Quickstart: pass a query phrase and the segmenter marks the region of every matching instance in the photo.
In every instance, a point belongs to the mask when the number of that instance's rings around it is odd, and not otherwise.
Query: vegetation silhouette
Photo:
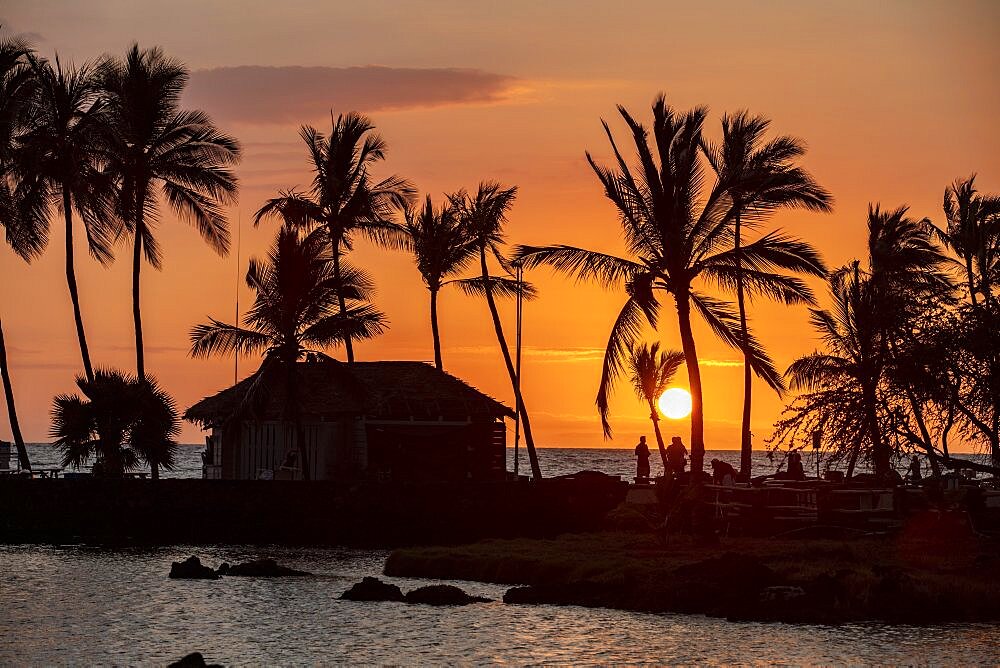
[[[340,114],[335,119],[331,111],[331,131],[328,138],[309,125],[302,126],[299,133],[307,147],[313,173],[313,182],[308,192],[286,191],[266,202],[255,214],[255,226],[266,218],[278,216],[287,225],[295,225],[310,230],[317,226],[324,228],[328,236],[335,280],[339,280],[344,254],[352,249],[354,236],[360,234],[383,248],[406,248],[407,238],[404,228],[392,220],[394,212],[404,210],[414,197],[416,191],[407,180],[395,175],[374,182],[369,171],[374,164],[385,159],[387,145],[368,118],[355,113]],[[344,342],[348,362],[354,362],[353,338],[349,335]],[[339,311],[346,316],[349,311],[344,292],[338,291]]]
[[[725,114],[722,118],[722,140],[718,146],[705,142],[705,154],[720,181],[730,184],[729,195],[732,202],[735,274],[735,292],[739,316],[740,346],[744,359],[744,397],[741,428],[740,474],[748,479],[752,474],[752,437],[750,425],[752,402],[752,378],[748,340],[746,300],[748,295],[782,299],[783,295],[757,289],[760,285],[752,275],[748,282],[744,277],[745,271],[754,272],[752,265],[745,270],[742,249],[744,227],[758,228],[770,213],[778,209],[797,208],[826,212],[832,211],[832,196],[815,182],[809,173],[794,165],[794,161],[805,153],[805,143],[794,137],[780,136],[765,142],[765,135],[770,125],[769,119],[742,111],[732,115]]]
[[[81,375],[77,379],[77,385],[83,395],[58,395],[53,402],[51,436],[55,439],[54,444],[63,454],[62,465],[79,469],[94,457],[99,464],[98,468],[105,477],[120,477],[144,463],[150,466],[153,478],[157,478],[159,469],[174,470],[177,446],[176,439],[180,432],[180,422],[174,402],[152,377],[142,380],[118,370],[97,369],[93,381]]]
[[[107,126],[107,108],[102,96],[98,77],[93,65],[64,69],[58,59],[53,63],[29,54],[28,59],[35,82],[26,131],[19,137],[16,161],[24,203],[21,209],[23,217],[40,218],[61,211],[65,227],[65,270],[85,376],[93,381],[94,375],[84,324],[76,278],[74,251],[74,209],[82,221],[90,254],[104,266],[114,261],[113,246],[119,228],[111,210],[111,182],[100,166],[105,147],[104,130]]]
[[[970,203],[972,196],[959,181],[946,192],[945,212],[953,222],[950,232],[934,226],[929,220],[910,218],[906,207],[885,211],[876,205],[868,208],[868,266],[856,260],[830,274],[831,309],[813,309],[811,321],[826,348],[795,360],[786,372],[794,389],[804,391],[785,411],[769,443],[776,447],[805,441],[813,432],[820,431],[831,447],[828,465],[846,457],[848,477],[862,458],[871,462],[877,478],[885,479],[892,469],[892,459],[902,457],[909,448],[918,448],[928,455],[933,472],[939,473],[942,465],[1000,473],[995,461],[989,466],[952,459],[948,446],[949,434],[991,444],[989,419],[995,414],[993,388],[1000,388],[1000,375],[993,364],[1000,339],[992,329],[981,326],[991,320],[979,317],[974,296],[978,280],[968,280],[970,263],[962,258],[977,254],[986,258],[996,250],[973,249],[968,240],[957,260],[946,252],[952,246],[938,243],[950,233],[962,244],[955,199],[962,195]],[[967,234],[972,243],[996,247],[997,236]],[[996,223],[995,213],[983,215],[984,228]]]
[[[168,58],[159,47],[141,49],[134,43],[123,58],[107,58],[100,67],[102,85],[107,96],[106,171],[115,183],[117,212],[132,243],[132,293],[137,375],[140,380],[145,379],[145,365],[140,294],[140,274],[143,257],[155,269],[162,269],[162,252],[155,236],[162,201],[182,219],[195,226],[206,243],[220,255],[227,255],[231,237],[222,205],[234,203],[237,195],[237,177],[230,169],[240,160],[241,148],[236,140],[218,129],[203,111],[180,109],[180,98],[188,79],[187,68],[178,61]]]
[[[814,296],[805,284],[785,272],[822,276],[826,269],[818,253],[810,245],[775,230],[735,251],[734,225],[738,209],[732,197],[742,184],[718,178],[707,188],[702,131],[708,110],[700,107],[679,115],[660,94],[652,106],[653,120],[651,131],[638,123],[624,107],[617,107],[631,133],[639,163],[638,174],[625,160],[606,121],[603,125],[616,160],[616,168],[601,167],[588,152],[587,157],[608,198],[617,209],[631,259],[566,245],[519,247],[517,255],[529,267],[549,265],[580,280],[592,280],[607,287],[623,286],[628,297],[613,325],[609,335],[596,402],[606,437],[611,437],[608,397],[624,366],[628,351],[639,337],[643,321],[657,328],[660,304],[657,292],[666,292],[673,297],[692,398],[691,431],[691,471],[699,477],[702,471],[705,451],[703,389],[691,318],[692,305],[721,340],[748,353],[748,362],[755,373],[777,391],[783,388],[782,379],[764,348],[749,330],[742,336],[739,316],[729,303],[705,293],[696,280],[727,290],[734,288],[738,274],[748,290],[770,294],[787,304],[812,303]],[[746,225],[757,214],[750,208],[741,212]]]
[[[668,471],[666,447],[659,426],[659,414],[657,402],[669,386],[678,370],[685,360],[683,352],[674,350],[660,350],[660,344],[657,342],[650,345],[643,343],[630,349],[627,360],[628,373],[636,395],[650,410],[649,416],[652,423],[664,472]]]
[[[368,339],[380,335],[387,326],[385,316],[366,301],[371,295],[370,279],[362,272],[344,263],[336,270],[325,229],[319,228],[308,234],[294,225],[282,225],[265,261],[251,258],[246,276],[246,284],[255,294],[253,304],[244,317],[242,325],[225,323],[213,318],[191,330],[191,356],[202,357],[219,354],[263,354],[263,362],[254,374],[236,418],[251,413],[266,401],[273,383],[283,383],[285,388],[284,419],[294,426],[294,441],[288,444],[291,449],[298,449],[303,476],[309,479],[309,468],[299,402],[299,375],[295,363],[308,352],[319,352],[329,347],[344,344],[350,339]],[[348,297],[357,303],[342,310],[343,300]]]
[[[42,253],[47,243],[48,221],[45,216],[23,216],[21,209],[23,204],[18,188],[16,153],[22,134],[26,131],[28,111],[37,85],[28,57],[31,53],[31,45],[26,41],[16,37],[0,37],[0,223],[3,227],[6,244],[27,263]],[[0,375],[2,379],[7,413],[20,468],[31,471],[31,464],[20,427],[8,362],[3,327],[0,320]]]
[[[509,280],[501,280],[491,275],[487,258],[491,254],[507,274],[511,274],[510,264],[503,252],[505,241],[504,223],[517,195],[517,187],[505,188],[497,182],[481,182],[474,196],[463,189],[449,196],[452,205],[473,238],[479,255],[481,275],[478,281],[467,281],[462,284],[466,291],[483,295],[487,301],[498,342],[513,390],[517,410],[524,433],[525,443],[533,478],[539,481],[542,477],[529,417],[524,402],[518,375],[506,339],[496,302],[497,294],[516,295],[517,286]]]

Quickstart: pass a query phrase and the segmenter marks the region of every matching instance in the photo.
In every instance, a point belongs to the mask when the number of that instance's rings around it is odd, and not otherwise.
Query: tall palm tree
[[[312,187],[306,192],[287,191],[265,203],[255,215],[255,225],[265,218],[277,216],[286,224],[294,224],[307,227],[320,226],[326,229],[329,240],[335,277],[339,277],[344,253],[352,249],[354,236],[361,233],[379,246],[401,248],[406,246],[406,237],[401,226],[392,221],[393,213],[406,207],[416,193],[409,181],[394,175],[376,182],[369,173],[374,164],[385,159],[387,146],[382,137],[374,132],[375,127],[367,117],[355,113],[341,114],[334,119],[331,112],[332,129],[328,138],[310,126],[302,126],[300,135],[307,147],[313,175]],[[354,362],[352,338],[348,336],[345,345],[348,362]],[[348,314],[345,295],[338,293],[340,313]]]
[[[650,345],[644,343],[631,349],[626,362],[630,379],[637,397],[648,406],[664,471],[667,471],[667,457],[665,445],[659,426],[659,415],[656,403],[667,389],[677,371],[685,360],[683,352],[674,350],[665,350],[661,352],[658,342]]]
[[[15,37],[0,37],[0,226],[3,226],[6,242],[17,255],[28,261],[40,254],[47,243],[48,221],[46,216],[23,215],[22,207],[31,202],[22,202],[15,160],[15,149],[29,122],[31,100],[34,94],[36,83],[28,57],[31,53],[31,47],[25,40]],[[0,321],[0,372],[11,431],[17,452],[21,469],[30,470],[31,466],[19,424],[6,350],[3,328]]]
[[[212,318],[208,323],[195,326],[191,332],[191,356],[204,357],[216,354],[264,354],[264,360],[255,375],[242,410],[250,410],[255,402],[262,401],[272,382],[284,383],[285,390],[284,420],[294,426],[294,443],[290,446],[299,450],[304,476],[309,475],[299,403],[299,383],[296,361],[308,352],[321,350],[344,343],[349,339],[368,339],[380,334],[387,328],[384,315],[364,300],[368,293],[363,274],[350,267],[339,276],[335,276],[331,254],[323,229],[308,234],[286,224],[279,231],[265,261],[251,259],[245,281],[255,294],[254,302],[240,324],[228,324]],[[346,294],[358,302],[344,310],[340,309],[341,300]],[[345,284],[345,277],[353,282]]]
[[[104,266],[114,260],[113,245],[118,229],[110,208],[109,181],[100,169],[104,146],[103,135],[107,120],[107,109],[102,99],[98,80],[92,66],[64,69],[57,58],[54,64],[31,55],[29,59],[36,82],[29,129],[19,140],[17,163],[21,172],[22,186],[35,205],[25,210],[26,215],[46,217],[57,211],[63,213],[65,228],[65,270],[85,376],[92,381],[94,375],[83,319],[75,271],[74,246],[74,209],[83,223],[90,254]]]
[[[800,139],[783,135],[764,142],[771,120],[742,111],[732,115],[725,114],[722,119],[722,141],[717,147],[706,141],[705,151],[709,161],[720,180],[731,185],[729,192],[732,203],[734,227],[735,292],[739,316],[740,348],[744,357],[744,397],[741,430],[741,448],[740,473],[748,478],[751,474],[752,460],[752,436],[750,426],[752,402],[752,375],[747,339],[746,288],[744,284],[742,249],[745,215],[751,213],[750,223],[757,227],[769,213],[782,208],[804,208],[809,210],[831,212],[832,196],[816,182],[810,174],[793,163],[805,153],[805,145]]]
[[[858,455],[865,444],[869,445],[876,474],[882,476],[889,470],[890,453],[882,427],[881,403],[879,393],[887,362],[884,341],[885,329],[881,317],[877,292],[871,279],[863,274],[857,260],[830,277],[831,309],[811,309],[811,323],[825,344],[826,352],[815,352],[796,359],[787,369],[791,389],[826,394],[818,407],[849,426],[838,431],[856,436],[850,456],[848,476],[852,474]]]
[[[475,256],[477,249],[472,238],[457,216],[453,207],[447,206],[435,209],[430,195],[427,195],[423,207],[416,210],[408,208],[405,215],[405,231],[409,238],[411,250],[424,283],[430,294],[430,317],[434,351],[435,365],[438,370],[443,370],[437,303],[439,290],[445,285],[447,277],[453,276],[465,269]]]
[[[988,341],[998,314],[995,286],[1000,277],[1000,196],[979,194],[975,186],[975,174],[965,179],[956,180],[944,193],[945,228],[932,226],[932,231],[943,245],[954,252],[964,271],[967,292],[973,315],[973,325],[981,331],[975,338],[980,342]],[[986,378],[980,378],[976,384],[985,384],[989,401],[976,403],[986,409],[985,414],[976,416],[966,411],[966,416],[988,440],[993,467],[1000,467],[1000,353],[979,348],[986,353]]]
[[[143,460],[151,466],[154,479],[158,477],[158,466],[171,471],[174,467],[177,447],[176,438],[180,431],[180,421],[173,401],[158,385],[154,379],[140,380],[121,371],[98,369],[93,380],[80,376],[76,382],[83,395],[59,395],[54,399],[52,433],[54,445],[63,452],[63,466],[82,467],[93,457],[100,463],[104,476],[117,477],[137,468]]]
[[[140,294],[140,274],[143,256],[156,270],[162,268],[162,253],[155,236],[162,201],[183,219],[195,226],[206,243],[221,256],[228,253],[230,241],[229,227],[222,206],[236,201],[237,179],[231,168],[240,160],[241,150],[236,140],[218,129],[203,111],[180,110],[180,97],[188,80],[188,70],[180,63],[165,56],[160,48],[142,49],[135,43],[122,59],[110,58],[102,64],[102,83],[108,99],[108,149],[105,156],[107,171],[116,183],[118,212],[133,243],[132,291],[137,373],[140,380],[145,379],[145,367]]]
[[[462,189],[448,197],[473,239],[480,263],[480,278],[466,284],[469,291],[477,291],[485,297],[490,312],[498,342],[515,396],[516,409],[520,417],[533,478],[537,480],[543,479],[538,460],[529,417],[524,402],[518,375],[504,333],[495,298],[501,293],[510,294],[510,282],[499,281],[489,271],[488,256],[492,255],[506,271],[508,263],[502,251],[505,240],[504,224],[516,198],[517,187],[505,188],[496,182],[481,182],[474,196]]]
[[[619,215],[631,259],[566,245],[518,248],[526,267],[548,264],[581,280],[594,280],[607,287],[623,285],[628,297],[609,334],[596,403],[607,437],[612,433],[608,419],[608,398],[628,352],[640,334],[643,320],[656,328],[660,304],[657,293],[669,293],[673,298],[692,397],[691,442],[692,472],[702,473],[705,449],[703,395],[698,357],[691,322],[692,306],[727,344],[750,351],[749,364],[756,374],[778,391],[785,387],[769,356],[750,331],[742,338],[737,315],[730,304],[703,292],[696,280],[731,290],[740,274],[745,290],[772,296],[788,304],[813,303],[812,293],[801,280],[785,272],[824,276],[824,264],[812,246],[775,230],[744,246],[739,253],[742,268],[738,270],[734,233],[735,209],[730,191],[737,185],[718,179],[706,189],[702,131],[707,112],[703,107],[679,115],[660,95],[653,104],[653,147],[649,142],[650,131],[637,122],[623,106],[618,108],[632,135],[639,163],[637,174],[622,155],[607,123],[603,123],[618,169],[600,166],[588,152],[587,159]],[[742,212],[745,225],[757,215],[752,209]]]

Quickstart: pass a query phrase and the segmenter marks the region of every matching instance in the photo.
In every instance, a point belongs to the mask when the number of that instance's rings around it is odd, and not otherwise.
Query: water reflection
[[[640,614],[568,607],[505,606],[500,602],[449,609],[391,603],[361,603],[338,600],[339,594],[362,576],[380,573],[385,554],[371,551],[234,548],[198,548],[197,553],[210,565],[267,556],[317,575],[310,578],[274,579],[225,578],[219,581],[173,581],[166,578],[170,563],[195,551],[190,548],[109,551],[78,546],[62,547],[0,546],[0,662],[104,664],[162,663],[198,649],[212,660],[226,664],[431,663],[491,664],[566,663],[686,663],[719,664],[756,662],[819,663],[917,663],[944,664],[997,663],[1000,653],[995,628],[983,625],[891,627],[877,625],[801,626],[736,623],[696,616]],[[457,583],[471,593],[499,599],[504,587],[477,583]],[[406,590],[426,583],[418,580],[391,579]]]

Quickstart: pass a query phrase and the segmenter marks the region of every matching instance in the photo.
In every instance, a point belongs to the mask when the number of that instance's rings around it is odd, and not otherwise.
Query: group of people
[[[666,450],[666,468],[663,476],[668,479],[681,477],[685,473],[688,452],[680,436],[674,436]],[[650,452],[645,436],[641,436],[635,448],[636,467],[636,482],[647,482],[650,478]],[[719,459],[711,459],[713,483],[719,485],[733,484],[737,479],[738,473],[732,465]],[[787,472],[778,473],[775,477],[793,480],[804,480],[806,476],[800,452],[794,451],[788,454]],[[907,474],[906,479],[912,482],[919,482],[921,478],[921,464],[918,455],[913,455]]]
[[[668,478],[680,477],[685,472],[688,452],[680,436],[674,436],[666,449],[666,469],[663,475]],[[650,451],[645,436],[641,436],[639,442],[635,448],[635,455],[637,463],[636,481],[647,481],[650,477]]]

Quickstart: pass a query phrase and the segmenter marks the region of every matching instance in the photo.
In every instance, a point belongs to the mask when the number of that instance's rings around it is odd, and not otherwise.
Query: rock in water
[[[218,579],[219,575],[214,570],[209,567],[202,565],[198,557],[192,556],[181,562],[173,562],[170,569],[169,578],[178,579]]]
[[[373,577],[364,577],[362,582],[354,584],[350,589],[341,595],[341,599],[356,601],[394,601],[401,602],[406,599],[398,586],[382,582],[378,579]]]
[[[223,564],[216,573],[222,575],[252,577],[281,577],[304,576],[311,575],[308,573],[277,564],[274,559],[262,559],[233,565]]]
[[[423,604],[438,606],[451,605],[465,605],[473,603],[491,602],[491,599],[469,595],[460,588],[450,585],[441,584],[421,587],[408,592],[405,596],[406,603]]]
[[[185,656],[181,659],[175,662],[168,664],[168,668],[223,668],[218,664],[207,664],[203,656],[200,652],[194,652]]]

